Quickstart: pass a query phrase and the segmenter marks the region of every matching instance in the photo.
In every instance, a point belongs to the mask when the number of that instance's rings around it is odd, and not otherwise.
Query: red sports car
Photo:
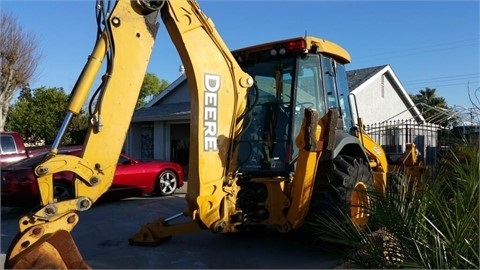
[[[177,163],[166,161],[142,161],[122,153],[119,158],[112,185],[105,196],[113,195],[117,198],[143,194],[160,195],[164,196],[173,194],[176,190],[184,185],[184,172],[182,166]],[[29,207],[39,204],[40,198],[39,191],[36,178],[33,171],[42,159],[44,155],[39,155],[34,157],[25,159],[1,168],[1,198],[2,206],[19,207]],[[60,200],[72,198],[74,193],[72,187],[73,172],[61,172],[53,175],[54,185],[54,196]],[[80,151],[70,151],[65,154],[80,155]]]

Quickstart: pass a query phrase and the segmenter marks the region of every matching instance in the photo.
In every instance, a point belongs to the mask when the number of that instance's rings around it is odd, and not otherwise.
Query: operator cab
[[[265,44],[234,51],[233,53],[242,69],[254,78],[256,84],[248,90],[248,103],[243,124],[244,130],[237,142],[239,149],[239,172],[243,174],[249,174],[287,177],[294,169],[299,150],[295,144],[295,139],[301,127],[305,108],[311,108],[317,111],[320,117],[326,114],[329,108],[336,108],[339,112],[344,132],[351,133],[354,124],[348,96],[349,92],[344,64],[348,63],[350,59],[348,53],[336,44],[321,39],[310,37],[304,37]]]

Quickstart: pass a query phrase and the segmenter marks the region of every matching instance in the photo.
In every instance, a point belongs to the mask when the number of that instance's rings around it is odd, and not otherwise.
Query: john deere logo
[[[218,92],[220,88],[220,76],[213,74],[205,74],[204,81],[205,85],[204,100],[204,151],[218,151],[217,138],[218,132],[217,128],[218,104]]]

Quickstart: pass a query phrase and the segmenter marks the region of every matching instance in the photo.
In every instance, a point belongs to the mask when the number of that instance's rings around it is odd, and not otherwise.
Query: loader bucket
[[[30,247],[11,258],[11,250],[7,254],[5,265],[5,269],[91,269],[84,261],[69,231],[63,230],[59,230],[52,234],[46,235],[43,237]]]

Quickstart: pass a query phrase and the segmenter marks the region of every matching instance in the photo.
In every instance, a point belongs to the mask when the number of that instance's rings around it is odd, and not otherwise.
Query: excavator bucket
[[[46,235],[31,246],[11,258],[12,250],[10,250],[7,254],[5,265],[5,269],[91,269],[84,261],[69,231],[64,230],[60,230],[50,234]],[[16,239],[21,238],[21,235],[17,235]]]

